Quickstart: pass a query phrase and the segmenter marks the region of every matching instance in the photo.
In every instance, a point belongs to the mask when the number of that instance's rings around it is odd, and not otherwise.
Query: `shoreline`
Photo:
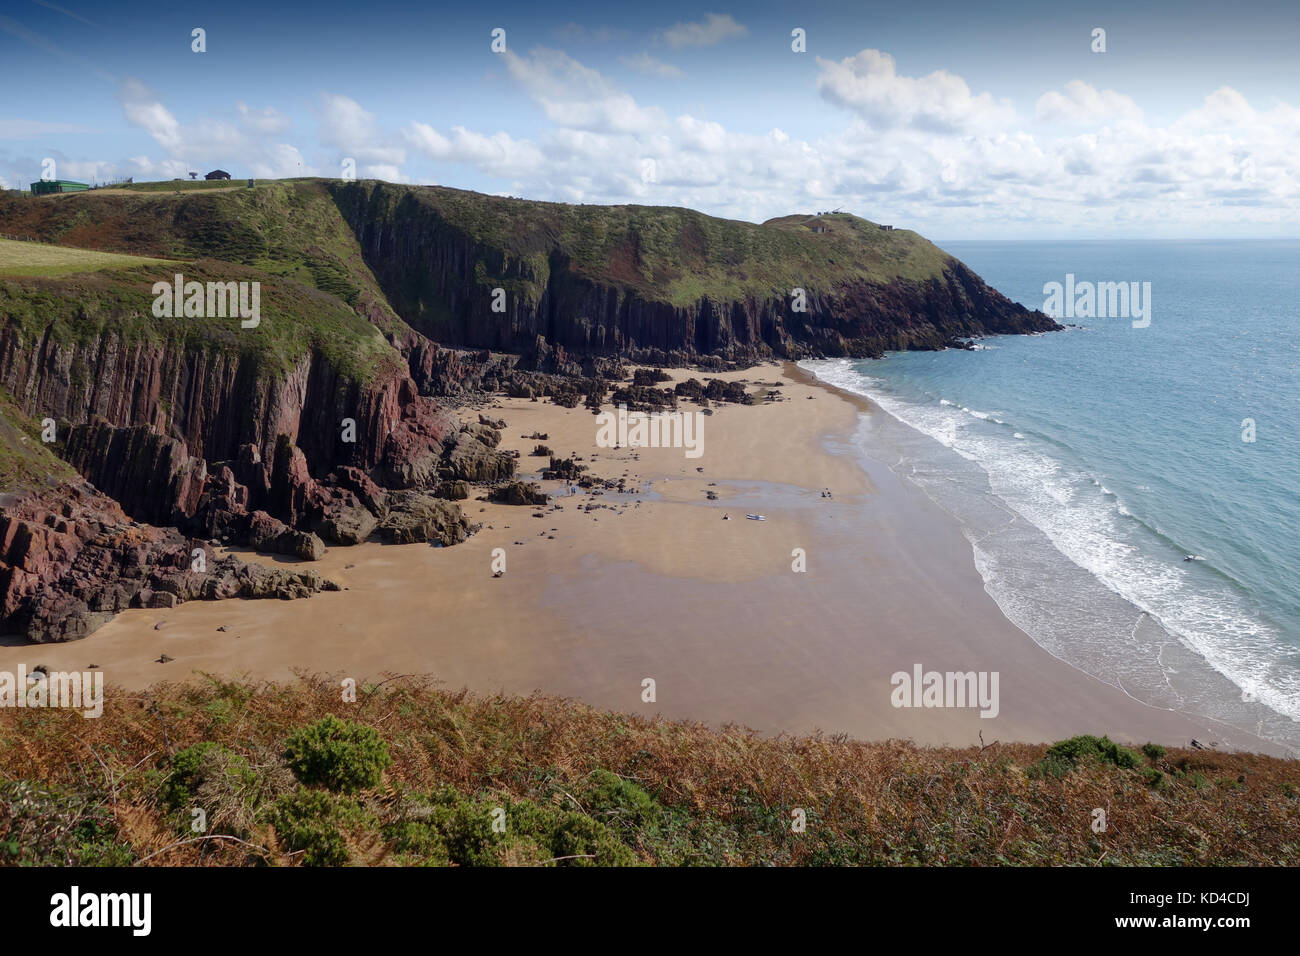
[[[330,551],[309,566],[348,589],[303,600],[191,602],[172,609],[126,611],[82,642],[0,646],[0,668],[15,670],[19,663],[71,670],[98,663],[110,687],[132,690],[207,673],[283,680],[302,670],[364,680],[402,673],[433,675],[443,686],[490,694],[554,693],[610,710],[751,727],[762,734],[838,732],[863,740],[903,739],[956,746],[995,741],[1046,742],[1085,733],[1183,746],[1194,737],[1218,746],[1289,755],[1282,748],[1214,722],[1152,707],[1054,657],[1006,618],[987,591],[956,519],[854,444],[864,416],[887,413],[787,362],[710,376],[778,389],[784,400],[751,406],[715,405],[703,422],[703,456],[687,459],[681,449],[600,449],[591,410],[502,397],[480,411],[507,421],[500,448],[519,450],[521,479],[546,464],[529,454],[540,431],[558,456],[580,455],[596,477],[627,478],[630,492],[554,496],[564,482],[542,483],[553,499],[541,508],[489,504],[472,497],[461,506],[483,529],[455,548],[369,543]],[[982,719],[976,709],[893,707],[891,674],[924,670],[1000,674],[999,715]],[[496,548],[505,550],[507,572],[493,578],[490,562]],[[246,560],[283,565],[301,562],[237,551]],[[642,701],[644,679],[655,680],[656,701]],[[803,549],[806,571],[793,570],[795,549]],[[767,515],[765,522],[745,521],[746,509]],[[703,374],[670,369],[674,381]]]

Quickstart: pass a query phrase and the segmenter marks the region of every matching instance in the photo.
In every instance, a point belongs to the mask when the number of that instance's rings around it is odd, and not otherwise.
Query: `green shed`
[[[37,195],[86,191],[90,188],[88,184],[70,181],[58,180],[42,180],[31,183],[31,193]]]

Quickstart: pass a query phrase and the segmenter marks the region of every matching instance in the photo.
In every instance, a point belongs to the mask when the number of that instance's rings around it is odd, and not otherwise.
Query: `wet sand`
[[[745,725],[765,733],[823,731],[867,739],[906,738],[929,744],[1053,740],[1084,732],[1184,746],[1190,740],[1277,753],[1260,739],[1193,717],[1152,708],[1050,656],[1007,620],[984,589],[968,543],[954,520],[915,488],[859,452],[859,415],[874,413],[864,401],[823,386],[793,366],[769,366],[714,377],[745,380],[750,391],[776,384],[784,400],[755,406],[717,405],[703,421],[703,455],[687,459],[682,449],[598,449],[597,422],[590,410],[505,398],[483,412],[508,420],[501,448],[520,449],[522,477],[540,471],[546,459],[529,456],[537,431],[558,455],[578,454],[598,477],[627,477],[632,493],[570,494],[563,482],[543,483],[556,497],[544,509],[461,502],[481,531],[454,549],[373,544],[333,549],[312,566],[347,589],[301,601],[193,602],[174,609],[126,611],[85,641],[53,646],[0,647],[0,670],[46,663],[52,669],[102,668],[109,686],[129,690],[203,674],[283,680],[301,672],[367,680],[398,674],[432,675],[451,689],[568,695],[603,709]],[[894,708],[890,676],[919,664],[927,671],[997,671],[999,714],[983,719],[976,708]],[[492,576],[493,550],[505,550],[506,574]],[[642,701],[644,679],[655,681],[655,701]],[[794,571],[795,549],[802,549],[807,571]],[[245,553],[248,560],[295,562]],[[746,521],[745,512],[763,513],[766,521]]]

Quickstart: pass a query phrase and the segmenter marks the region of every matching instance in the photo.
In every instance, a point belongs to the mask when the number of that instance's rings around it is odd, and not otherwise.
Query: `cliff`
[[[578,206],[508,199],[437,187],[413,187],[367,182],[329,185],[329,190],[355,234],[373,275],[395,312],[421,333],[439,342],[517,352],[532,350],[539,337],[574,354],[616,354],[643,361],[684,362],[714,356],[737,362],[819,355],[876,356],[889,349],[941,348],[961,337],[1053,330],[1056,322],[1005,299],[962,264],[913,232],[886,228],[851,215],[789,216],[759,225],[718,219],[688,209],[628,206]],[[493,289],[505,292],[494,304]]]
[[[66,464],[54,457],[33,424],[0,392],[0,472],[6,483],[0,502],[0,632],[18,632],[34,643],[84,638],[120,611],[130,607],[167,607],[195,599],[307,597],[321,589],[338,589],[315,572],[268,568],[210,552],[202,543],[171,529],[157,528],[130,520],[116,501],[81,479]]]

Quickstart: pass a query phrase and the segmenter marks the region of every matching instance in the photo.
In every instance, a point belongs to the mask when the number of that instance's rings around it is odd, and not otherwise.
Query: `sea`
[[[879,360],[826,360],[800,364],[830,384],[867,397],[888,414],[864,415],[857,438],[864,453],[883,460],[959,520],[986,589],[1008,617],[1049,653],[1145,702],[1247,731],[1300,754],[1300,240],[1234,241],[955,241],[938,243],[1007,296],[1031,308],[1045,309],[1048,284],[1123,282],[1150,289],[1149,315],[1061,317],[1063,332],[979,339],[974,350],[891,353]]]

